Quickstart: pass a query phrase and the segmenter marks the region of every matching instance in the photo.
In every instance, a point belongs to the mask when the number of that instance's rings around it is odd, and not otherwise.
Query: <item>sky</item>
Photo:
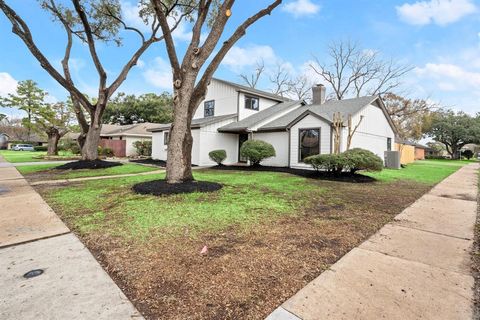
[[[357,43],[362,50],[372,50],[379,53],[383,59],[395,61],[413,68],[402,80],[400,91],[412,98],[429,99],[444,106],[472,114],[480,111],[480,0],[382,0],[286,0],[268,16],[252,26],[247,33],[231,50],[217,71],[215,77],[241,83],[239,74],[253,72],[258,61],[263,60],[268,73],[273,71],[278,64],[285,66],[292,74],[306,73],[314,83],[321,82],[309,66],[315,57],[320,61],[328,64],[327,46],[334,41],[349,41]],[[18,81],[32,79],[49,93],[49,102],[65,100],[68,92],[43,70],[20,39],[11,32],[11,25],[4,15],[0,12],[0,97],[14,92]],[[66,42],[66,36],[61,26],[42,10],[36,0],[7,1],[28,24],[38,45],[54,66],[59,69]],[[160,42],[149,48],[118,91],[136,94],[171,91],[171,72],[164,44]],[[140,43],[137,35],[122,30],[123,45],[119,47],[110,43],[99,43],[98,48],[99,55],[112,82],[123,65]],[[79,41],[75,41],[71,61],[71,67],[74,81],[82,92],[95,97],[98,79],[86,46]],[[230,35],[236,26],[249,16],[269,4],[271,0],[240,0],[235,3],[224,37]],[[122,0],[122,15],[126,22],[148,32],[148,27],[139,19],[135,0]],[[173,35],[179,54],[186,48],[191,37],[191,25],[183,22]],[[13,109],[0,107],[0,112],[12,116],[20,115]],[[269,90],[268,77],[264,77],[258,88]]]

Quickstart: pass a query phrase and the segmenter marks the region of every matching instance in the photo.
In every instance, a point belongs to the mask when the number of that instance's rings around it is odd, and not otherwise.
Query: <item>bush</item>
[[[444,160],[445,158],[445,156],[437,155],[427,155],[426,154],[425,159],[430,160]]]
[[[73,154],[80,154],[81,152],[80,147],[77,141],[73,139],[63,139],[65,140],[60,140],[59,146],[59,150],[62,151],[69,151]]]
[[[358,148],[353,148],[355,149],[348,150],[343,153],[346,159],[346,164],[345,168],[349,170],[351,173],[355,173],[355,172],[360,170],[373,171],[381,171],[383,168],[383,160],[372,152],[364,149]]]
[[[213,161],[217,163],[217,165],[222,165],[222,162],[226,159],[227,155],[225,150],[214,150],[210,152],[209,153],[209,158]]]
[[[48,146],[34,146],[34,150],[37,151],[46,151],[48,150]]]
[[[472,150],[466,149],[468,150],[463,151],[462,154],[463,156],[469,160],[473,157],[474,154]]]
[[[240,149],[240,154],[251,162],[252,166],[256,166],[260,165],[261,161],[267,158],[277,156],[274,147],[270,144],[264,141],[260,140],[246,140],[242,145]]]
[[[138,156],[151,156],[152,150],[152,141],[148,140],[144,140],[146,141],[136,141],[132,144],[135,148]]]
[[[337,173],[341,173],[345,167],[348,167],[348,163],[346,157],[342,154],[324,154],[322,155],[316,155],[305,158],[304,161],[306,164],[310,164],[314,169],[318,171],[323,170],[328,172]]]
[[[112,149],[107,147],[103,148],[99,147],[99,154],[100,154],[106,157],[113,157],[114,155],[114,153]]]

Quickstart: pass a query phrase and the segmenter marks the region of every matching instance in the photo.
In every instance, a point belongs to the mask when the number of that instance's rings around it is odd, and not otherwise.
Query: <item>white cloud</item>
[[[437,81],[437,87],[441,90],[445,91],[460,90],[471,90],[479,92],[480,84],[480,73],[468,71],[458,65],[443,63],[436,64],[434,63],[428,63],[422,68],[415,68],[415,72],[418,76],[432,79]]]
[[[4,72],[0,72],[0,97],[8,95],[9,93],[13,93],[16,91],[18,82],[8,73]]]
[[[296,18],[306,16],[311,16],[316,14],[320,11],[321,7],[320,5],[314,3],[310,0],[293,0],[295,1],[291,1],[283,6],[282,10],[292,14]]]
[[[231,49],[225,57],[222,63],[223,65],[228,67],[234,71],[239,71],[243,69],[243,68],[255,66],[258,62],[263,60],[265,64],[269,64],[276,63],[278,59],[274,52],[273,48],[267,45],[254,45],[247,47],[243,48],[235,46]]]
[[[469,14],[476,12],[477,9],[472,0],[431,0],[429,1],[418,1],[412,4],[407,3],[396,7],[397,13],[401,19],[407,23],[414,25],[426,25],[432,23],[443,26],[457,21]]]
[[[170,65],[167,61],[160,57],[156,57],[153,61],[152,65],[143,73],[145,80],[156,87],[163,89],[172,89],[172,70]]]
[[[127,24],[128,25],[136,28],[144,32],[147,32],[151,30],[150,26],[145,23],[139,15],[139,13],[140,7],[138,2],[136,5],[126,1],[122,1],[121,3],[122,13],[123,18]]]

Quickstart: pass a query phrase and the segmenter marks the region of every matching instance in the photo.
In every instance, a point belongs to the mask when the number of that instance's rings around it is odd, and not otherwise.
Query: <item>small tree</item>
[[[250,161],[252,166],[259,166],[262,161],[268,158],[276,156],[275,148],[270,144],[264,141],[260,140],[248,140],[243,143],[241,149],[240,147],[240,152],[241,156],[245,157]]]
[[[136,141],[132,144],[135,148],[138,155],[143,156],[151,156],[152,150],[152,141],[150,140],[147,140],[143,141]]]
[[[27,116],[22,122],[27,130],[27,136],[26,140],[28,141],[31,139],[32,123],[34,113],[39,109],[44,106],[44,100],[47,94],[45,91],[38,87],[37,83],[32,80],[26,80],[24,81],[20,81],[17,86],[16,92],[12,94],[8,94],[7,98],[0,98],[0,105],[7,107],[16,108],[25,112]]]
[[[222,165],[222,162],[226,159],[227,155],[226,151],[224,150],[214,150],[210,152],[209,153],[209,157],[212,161],[216,162],[218,166]]]

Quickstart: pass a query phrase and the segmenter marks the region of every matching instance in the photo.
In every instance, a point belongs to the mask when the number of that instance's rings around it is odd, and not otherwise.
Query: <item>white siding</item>
[[[285,131],[282,132],[255,133],[253,133],[253,139],[258,140],[262,140],[271,144],[272,144],[276,152],[276,156],[265,160],[261,164],[267,166],[271,166],[288,167],[288,137],[289,133]]]
[[[128,136],[124,137],[124,138],[126,141],[126,156],[133,156],[137,155],[137,153],[136,149],[133,144],[134,142],[139,141],[148,141],[153,140],[150,138],[140,137]]]
[[[329,123],[312,115],[308,115],[291,127],[290,132],[290,166],[293,167],[311,168],[312,167],[303,163],[299,162],[299,129],[320,128],[320,154],[327,154],[331,153],[331,127]]]
[[[237,107],[238,93],[235,88],[226,84],[217,81],[213,79],[207,89],[207,94],[205,100],[201,102],[196,111],[194,115],[193,119],[204,118],[204,102],[207,101],[214,100],[215,102],[214,116],[217,116],[237,113]]]
[[[371,151],[383,159],[384,157],[384,153],[387,149],[387,139],[391,137],[392,143],[392,151],[394,144],[394,133],[383,111],[377,105],[369,105],[365,107],[352,118],[352,126],[355,127],[358,123],[362,114],[364,117],[357,130],[353,136],[350,148],[362,148]],[[347,145],[346,141],[348,133],[348,129],[345,128],[343,133],[342,150],[343,152],[345,150]]]
[[[227,158],[223,164],[233,164],[238,162],[238,134],[219,133],[217,129],[235,121],[232,119],[231,119],[204,126],[200,131],[199,165],[206,166],[216,165],[216,163],[210,160],[209,155],[208,155],[210,151],[222,149],[226,151],[227,155]]]
[[[239,105],[238,114],[239,120],[241,120],[258,112],[262,110],[264,110],[274,105],[279,103],[278,101],[274,101],[266,98],[260,97],[257,98],[259,98],[259,109],[258,111],[245,108],[245,96],[248,96],[257,97],[253,94],[246,94],[242,92],[241,91],[239,98]]]
[[[156,160],[162,160],[166,161],[167,157],[167,147],[164,143],[164,131],[160,131],[162,132],[153,132],[152,135],[152,158]]]

